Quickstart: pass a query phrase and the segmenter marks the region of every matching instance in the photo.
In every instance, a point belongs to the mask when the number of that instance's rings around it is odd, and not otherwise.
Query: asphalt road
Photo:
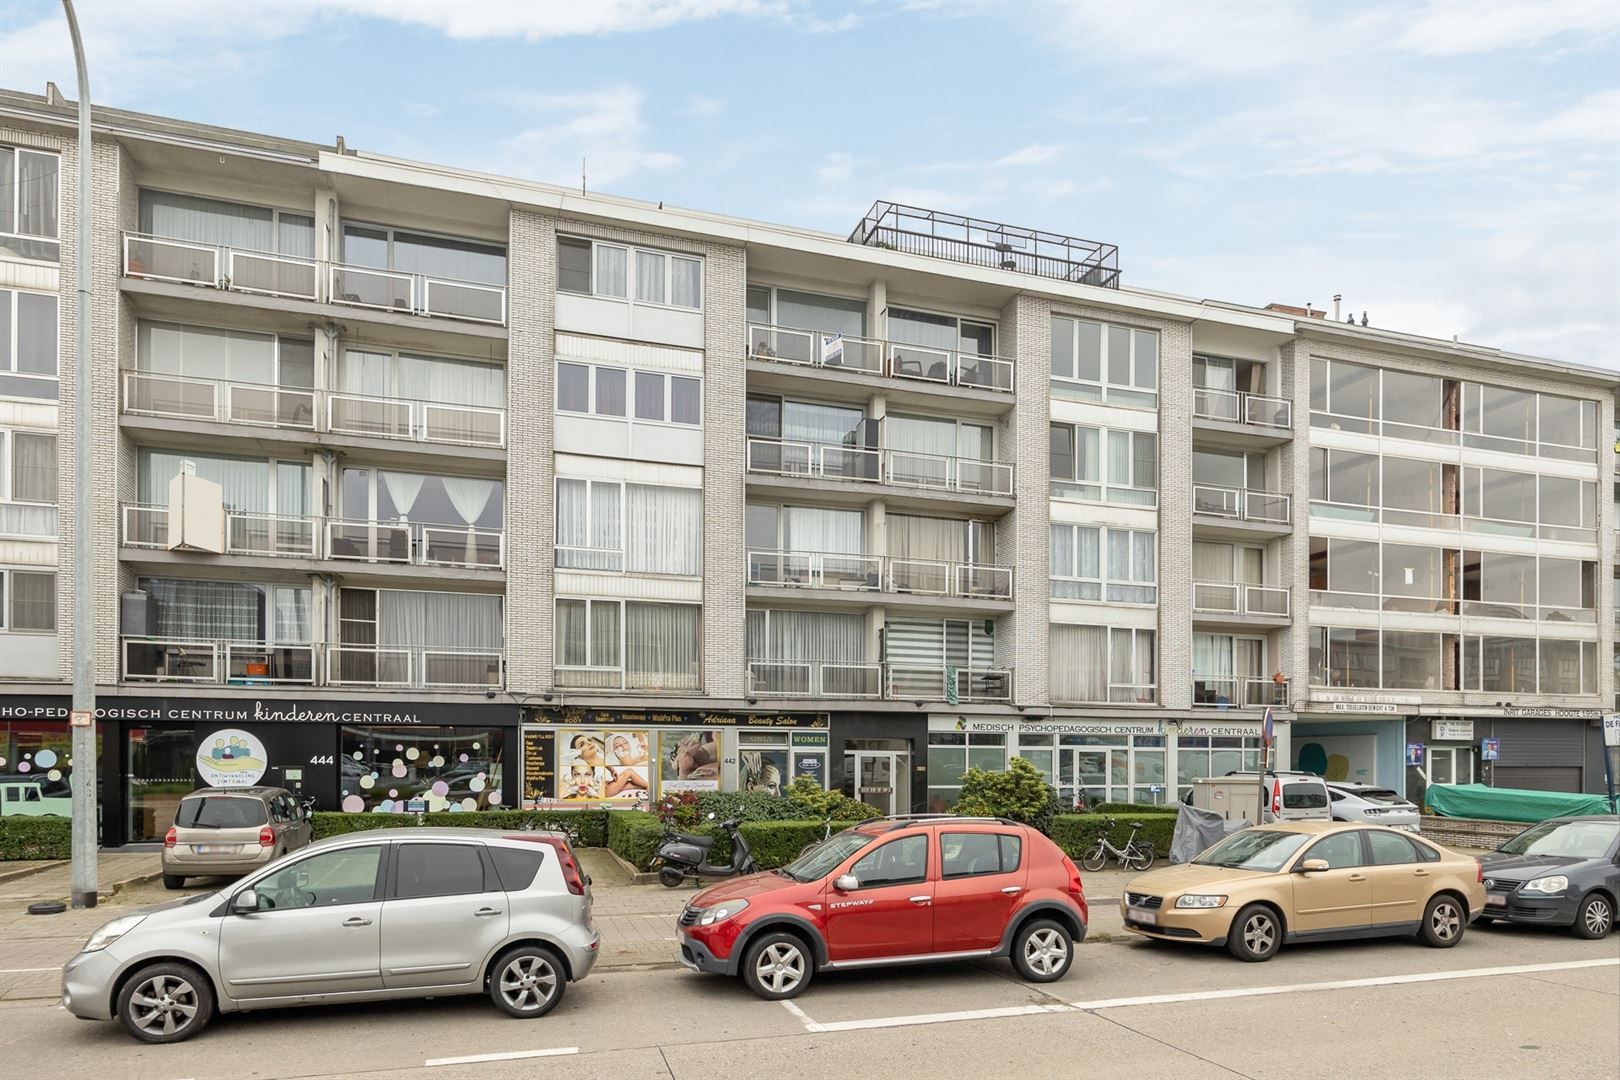
[[[1085,947],[1067,979],[1040,988],[1018,982],[1005,961],[823,975],[789,1007],[756,999],[735,981],[667,969],[612,971],[572,986],[556,1012],[535,1022],[507,1019],[481,998],[265,1012],[220,1018],[196,1040],[163,1048],[136,1044],[114,1025],[79,1021],[50,1001],[0,1003],[0,1061],[30,1061],[56,1075],[165,1080],[188,1077],[543,1077],[547,1078],[960,1077],[1288,1078],[1362,1076],[1607,1078],[1620,1075],[1620,935],[1589,943],[1546,930],[1476,926],[1454,950],[1432,950],[1407,940],[1287,947],[1270,963],[1248,966],[1216,951],[1134,941]]]

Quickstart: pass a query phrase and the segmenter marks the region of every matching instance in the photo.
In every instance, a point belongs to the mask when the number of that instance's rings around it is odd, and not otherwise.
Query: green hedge
[[[664,827],[655,815],[645,811],[624,810],[610,812],[607,822],[607,846],[617,855],[640,870],[646,869],[657,850]]]
[[[539,829],[553,829],[568,826],[578,831],[582,846],[595,847],[606,846],[608,838],[608,818],[613,812],[601,810],[545,811],[493,810],[461,813],[439,812],[420,815],[404,814],[317,812],[313,816],[315,839],[378,828],[446,827],[509,830],[519,830],[530,824]]]
[[[739,828],[760,869],[773,869],[791,862],[805,845],[823,838],[827,824],[822,821],[771,821],[744,822]],[[639,811],[615,811],[608,818],[608,847],[621,858],[643,871],[648,869],[662,839],[665,828],[653,814]],[[729,837],[718,825],[707,823],[678,832],[716,837],[710,852],[711,862],[728,865],[732,856]],[[834,833],[859,822],[833,822]]]
[[[1050,838],[1068,855],[1076,861],[1094,846],[1108,816],[1116,817],[1116,825],[1109,835],[1110,842],[1122,848],[1131,835],[1130,823],[1118,819],[1115,814],[1092,814],[1078,815],[1068,814],[1055,817]],[[1137,835],[1137,839],[1151,844],[1158,859],[1162,861],[1167,857],[1177,817],[1173,814],[1142,814],[1132,819],[1141,822],[1144,827]]]
[[[1168,805],[1121,802],[1104,802],[1088,809],[1087,814],[1120,816],[1125,815],[1159,815],[1176,813],[1176,804],[1172,803]]]
[[[17,860],[64,860],[71,858],[71,825],[69,817],[0,816],[0,861]]]
[[[793,861],[806,844],[822,840],[826,832],[826,823],[819,821],[768,821],[742,824],[740,831],[760,869],[774,869]],[[855,821],[834,821],[831,829],[835,833],[860,823]]]

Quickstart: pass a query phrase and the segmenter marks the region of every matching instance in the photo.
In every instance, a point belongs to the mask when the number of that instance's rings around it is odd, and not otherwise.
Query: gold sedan
[[[1226,837],[1190,863],[1149,872],[1130,880],[1120,900],[1125,929],[1150,938],[1226,946],[1233,956],[1252,963],[1269,959],[1283,943],[1414,934],[1428,945],[1445,949],[1461,941],[1466,924],[1481,913],[1487,902],[1479,860],[1454,853],[1417,836],[1376,824],[1300,821],[1249,828]]]

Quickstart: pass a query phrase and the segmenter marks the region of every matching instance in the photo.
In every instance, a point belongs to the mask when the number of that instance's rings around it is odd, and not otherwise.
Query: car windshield
[[[1307,834],[1278,831],[1245,830],[1228,837],[1206,851],[1194,860],[1195,864],[1267,872],[1275,872],[1288,862],[1305,844],[1311,837]]]
[[[1567,857],[1586,859],[1603,857],[1620,833],[1620,821],[1594,821],[1545,822],[1526,830],[1502,845],[1499,850],[1504,853],[1518,855]]]
[[[817,845],[794,861],[781,868],[781,872],[797,881],[808,882],[824,877],[850,856],[874,841],[874,836],[859,832],[847,831],[836,834]]]
[[[202,796],[182,800],[175,818],[177,826],[184,828],[239,828],[259,826],[267,823],[266,809],[263,802],[255,798],[220,796]]]

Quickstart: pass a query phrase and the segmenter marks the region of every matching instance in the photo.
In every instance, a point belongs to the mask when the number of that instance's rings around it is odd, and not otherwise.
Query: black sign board
[[[592,727],[625,727],[646,728],[676,726],[750,728],[803,728],[826,729],[829,717],[824,713],[730,712],[698,710],[643,710],[593,709],[585,707],[541,707],[529,709],[529,723]]]
[[[268,695],[236,698],[101,696],[96,700],[97,719],[145,723],[239,724],[248,723],[351,724],[364,725],[464,725],[509,726],[517,724],[519,711],[514,704],[465,704],[387,699],[354,700],[293,698]],[[67,720],[71,697],[65,696],[0,695],[0,720]]]

